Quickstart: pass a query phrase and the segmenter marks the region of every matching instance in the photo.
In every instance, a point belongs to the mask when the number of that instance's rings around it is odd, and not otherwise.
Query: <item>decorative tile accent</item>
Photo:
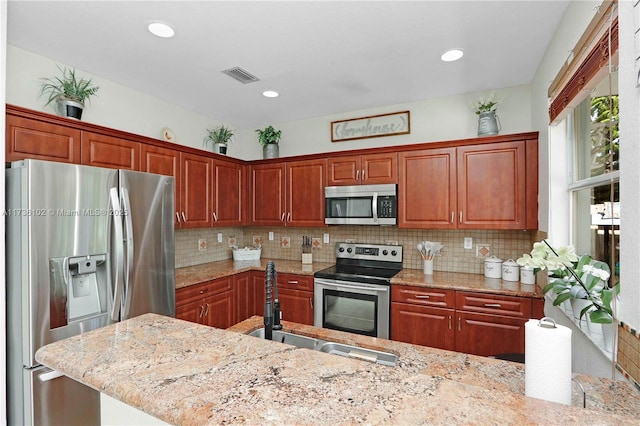
[[[232,236],[228,237],[228,246],[231,247],[235,246],[237,245],[237,241],[235,236]]]
[[[321,249],[322,247],[322,239],[320,238],[312,238],[312,248],[315,249]]]
[[[291,246],[291,238],[289,237],[282,237],[281,240],[281,247],[284,248],[290,248]]]
[[[479,258],[486,258],[491,256],[491,245],[489,244],[484,243],[480,244],[476,244],[476,257]]]
[[[259,236],[254,235],[253,238],[253,245],[256,246],[260,246],[261,244],[261,237]]]

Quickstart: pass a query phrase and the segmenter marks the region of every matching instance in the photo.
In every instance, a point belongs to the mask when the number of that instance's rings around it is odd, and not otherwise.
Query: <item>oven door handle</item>
[[[363,287],[355,285],[340,285],[334,284],[322,283],[321,285],[325,288],[330,288],[338,290],[343,290],[347,291],[352,290],[360,290],[371,291],[381,293],[385,293],[389,290],[385,287],[374,288],[368,287]]]

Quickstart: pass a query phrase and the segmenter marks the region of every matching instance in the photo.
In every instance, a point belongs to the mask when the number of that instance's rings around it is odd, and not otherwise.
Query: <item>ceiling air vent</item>
[[[225,74],[244,84],[250,83],[252,82],[259,81],[259,78],[258,78],[245,70],[239,67],[234,67],[229,69],[221,71]]]

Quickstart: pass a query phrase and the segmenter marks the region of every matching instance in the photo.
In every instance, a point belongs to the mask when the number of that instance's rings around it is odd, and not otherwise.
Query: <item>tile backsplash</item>
[[[430,230],[402,229],[395,227],[357,226],[333,226],[324,228],[247,227],[176,230],[176,268],[232,258],[229,240],[235,240],[236,245],[240,247],[253,245],[254,239],[259,239],[262,246],[262,258],[300,260],[302,252],[302,237],[307,236],[313,239],[313,260],[317,262],[335,262],[334,243],[350,240],[361,243],[383,244],[388,243],[396,243],[404,247],[404,268],[422,269],[422,259],[416,248],[418,242],[426,240],[441,242],[444,246],[443,252],[434,259],[434,270],[441,271],[483,274],[484,258],[476,256],[476,246],[488,248],[490,253],[504,260],[515,259],[530,251],[537,232],[519,231],[467,230]],[[463,248],[466,236],[472,239],[472,249]],[[206,243],[206,250],[199,250],[203,239]],[[329,244],[324,243],[324,234],[329,234]],[[273,240],[269,240],[269,232],[273,232]],[[222,242],[218,242],[218,234],[222,234]]]

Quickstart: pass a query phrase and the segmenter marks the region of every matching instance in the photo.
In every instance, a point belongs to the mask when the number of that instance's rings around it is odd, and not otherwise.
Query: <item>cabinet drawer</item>
[[[471,312],[485,313],[522,318],[531,318],[531,299],[511,296],[505,296],[490,294],[460,292],[456,292],[456,309]]]
[[[448,290],[411,286],[391,285],[392,297],[392,301],[427,306],[446,308],[454,308],[455,304],[455,292],[452,290]]]
[[[230,276],[182,288],[176,291],[176,306],[180,306],[191,302],[200,301],[209,296],[227,291],[232,290],[232,276]]]
[[[288,274],[284,273],[282,274],[278,274],[277,279],[277,283],[279,288],[291,289],[300,290],[310,291],[314,291],[313,277],[304,275]]]

